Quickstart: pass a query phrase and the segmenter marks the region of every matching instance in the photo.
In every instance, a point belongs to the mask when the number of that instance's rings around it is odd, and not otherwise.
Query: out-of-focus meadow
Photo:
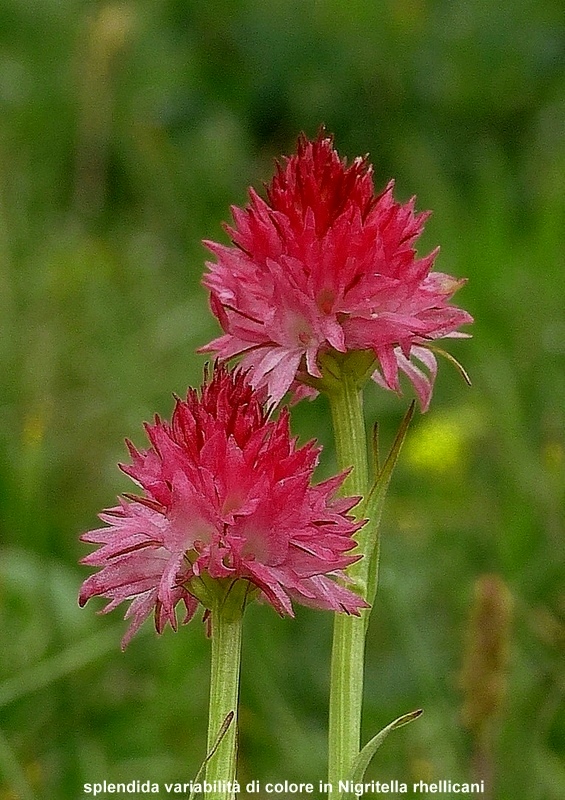
[[[400,714],[423,706],[423,718],[390,736],[369,770],[368,778],[405,781],[492,775],[495,800],[561,800],[565,795],[565,599],[564,580],[565,376],[564,184],[565,174],[565,55],[563,6],[556,0],[350,0],[138,1],[4,0],[0,12],[0,800],[75,800],[93,780],[190,780],[205,754],[209,646],[199,620],[158,640],[148,623],[123,655],[118,646],[125,627],[119,612],[97,617],[95,602],[79,611],[75,596],[88,570],[76,564],[88,550],[77,538],[129,483],[115,465],[125,457],[124,436],[144,445],[142,422],[172,409],[172,395],[200,382],[204,358],[194,351],[218,332],[200,282],[205,256],[201,238],[222,238],[231,203],[244,204],[248,185],[260,187],[271,175],[274,156],[292,152],[299,131],[312,135],[325,122],[343,156],[371,153],[379,188],[395,176],[398,199],[418,195],[418,209],[433,209],[419,252],[442,246],[436,268],[470,280],[456,299],[476,317],[472,340],[451,342],[448,349],[466,365],[474,384],[470,390],[448,362],[442,363],[430,412],[415,419],[394,478],[383,524],[382,581],[369,635],[364,737]],[[240,779],[323,780],[331,615],[297,608],[296,620],[282,620],[267,606],[254,606],[246,615],[241,702]],[[321,398],[294,408],[294,425],[303,440],[314,435],[326,445],[319,478],[335,469],[326,403]],[[388,445],[409,401],[371,386],[366,393],[368,420],[380,419],[383,443]]]

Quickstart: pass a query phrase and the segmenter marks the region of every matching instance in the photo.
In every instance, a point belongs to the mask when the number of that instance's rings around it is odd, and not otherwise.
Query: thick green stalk
[[[336,790],[339,781],[348,779],[360,748],[361,717],[363,694],[366,621],[366,611],[359,617],[335,614],[331,669],[329,728],[329,782]],[[342,494],[365,496],[368,489],[368,468],[367,443],[362,404],[362,398],[358,376],[342,371],[338,383],[334,383],[328,392],[334,431],[337,457],[340,469],[353,468],[343,485]],[[354,582],[353,587],[365,598],[367,587],[367,560],[366,556],[348,569],[348,575]],[[359,552],[365,553],[362,528],[358,535]]]
[[[206,767],[206,781],[215,785],[214,791],[207,793],[208,800],[231,800],[235,796],[233,785],[236,778],[237,736],[237,715],[241,650],[241,640],[243,608],[226,608],[225,604],[219,602],[211,611],[211,637],[212,643],[210,696],[207,751],[209,755]]]

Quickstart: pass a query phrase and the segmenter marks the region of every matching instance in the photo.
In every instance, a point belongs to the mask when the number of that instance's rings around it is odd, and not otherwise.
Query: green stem
[[[328,393],[333,424],[337,458],[341,470],[353,468],[343,484],[341,492],[345,495],[364,495],[367,489],[368,481],[368,468],[367,441],[363,411],[362,392],[357,385],[357,378],[342,372],[341,385]]]
[[[235,797],[234,784],[236,777],[237,731],[237,715],[241,650],[241,640],[243,609],[242,605],[234,609],[233,605],[228,608],[223,602],[216,604],[211,613],[212,639],[210,698],[207,749],[209,755],[206,767],[206,781],[215,785],[213,791],[207,794],[208,800],[231,800]]]
[[[360,750],[361,716],[363,695],[366,616],[366,611],[359,617],[335,614],[331,669],[329,728],[329,782],[336,790],[339,781],[348,779]],[[362,398],[358,377],[342,370],[338,384],[334,383],[328,394],[333,424],[337,457],[340,469],[353,468],[343,485],[342,494],[365,496],[368,488],[368,468],[367,443],[362,404]],[[366,597],[368,559],[365,557],[348,568],[348,575],[354,582],[353,586],[362,596]],[[362,528],[358,536],[359,551],[365,553],[363,533]]]

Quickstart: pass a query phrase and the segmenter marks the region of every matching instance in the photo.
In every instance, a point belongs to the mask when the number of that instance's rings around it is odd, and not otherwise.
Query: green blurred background
[[[0,10],[0,761],[0,800],[75,800],[86,781],[191,779],[204,755],[209,649],[200,621],[158,640],[148,624],[123,655],[118,645],[125,626],[118,611],[104,618],[75,604],[78,588],[88,571],[76,563],[88,550],[77,535],[96,524],[96,513],[130,485],[115,464],[125,457],[124,436],[143,446],[142,421],[172,411],[172,394],[199,383],[204,359],[193,351],[218,333],[200,282],[205,256],[201,238],[222,238],[231,203],[245,204],[247,187],[269,181],[274,156],[292,152],[300,130],[313,137],[322,121],[335,134],[338,150],[350,158],[370,152],[379,188],[394,176],[399,200],[418,194],[418,209],[433,209],[419,252],[442,244],[437,269],[470,279],[457,300],[477,318],[472,339],[448,346],[473,376],[470,390],[447,362],[442,363],[431,411],[415,420],[395,475],[383,526],[382,582],[369,634],[364,737],[400,714],[421,706],[425,716],[386,740],[367,776],[379,780],[460,779],[493,772],[495,800],[561,800],[565,795],[565,611],[563,534],[565,470],[565,322],[564,301],[565,53],[563,5],[556,0],[218,0],[207,3],[190,0],[3,0]],[[256,606],[247,611],[241,701],[241,779],[323,779],[331,615],[297,608],[297,620],[280,620],[269,607]],[[315,434],[326,446],[319,478],[335,469],[326,405],[323,398],[294,408],[294,425],[303,440]],[[409,402],[374,387],[366,391],[368,420],[379,419],[386,446]],[[474,609],[479,633],[500,618],[501,644],[468,632],[476,580],[497,575],[490,610]],[[491,684],[507,692],[500,708],[480,711],[480,688]]]

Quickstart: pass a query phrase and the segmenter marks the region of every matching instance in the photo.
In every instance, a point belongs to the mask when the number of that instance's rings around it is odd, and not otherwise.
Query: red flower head
[[[110,600],[103,612],[109,611],[125,600],[132,600],[125,617],[133,620],[123,642],[124,647],[152,610],[159,634],[168,621],[176,629],[176,605],[182,601],[189,621],[201,601],[207,608],[214,591],[238,580],[247,582],[248,594],[261,594],[280,614],[292,614],[291,599],[311,606],[357,614],[366,604],[359,596],[332,580],[358,558],[349,553],[355,545],[353,535],[360,526],[347,513],[358,499],[334,497],[345,476],[338,476],[313,486],[310,482],[320,451],[313,442],[299,448],[290,436],[288,412],[282,411],[277,421],[271,419],[240,371],[232,374],[221,367],[204,383],[200,396],[191,388],[185,401],[178,399],[170,424],[158,418],[146,429],[151,446],[141,452],[128,442],[133,464],[120,467],[144,490],[141,497],[126,495],[117,506],[99,515],[108,526],[85,533],[81,540],[101,546],[81,562],[102,569],[85,580],[78,599],[81,605],[97,594]]]
[[[254,387],[266,386],[271,400],[277,403],[290,387],[297,397],[315,393],[311,379],[320,378],[319,356],[325,351],[372,351],[379,364],[372,377],[382,386],[399,392],[399,370],[409,375],[424,410],[429,405],[437,364],[428,344],[439,337],[458,336],[457,327],[473,320],[467,312],[448,304],[451,297],[464,281],[431,270],[437,251],[419,260],[412,246],[421,233],[428,213],[414,213],[414,198],[404,206],[394,202],[392,181],[380,196],[374,194],[371,165],[359,157],[348,167],[333,147],[333,140],[322,132],[315,141],[299,138],[297,154],[285,159],[267,189],[267,202],[250,190],[250,204],[243,210],[233,207],[234,227],[226,227],[234,246],[205,242],[218,261],[209,264],[204,283],[211,291],[211,306],[225,333],[202,349],[225,360],[240,354]]]

